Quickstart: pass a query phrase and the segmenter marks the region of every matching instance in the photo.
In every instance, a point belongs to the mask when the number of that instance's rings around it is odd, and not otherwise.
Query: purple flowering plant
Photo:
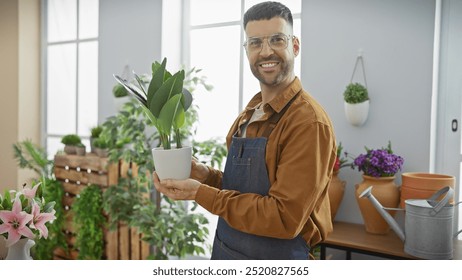
[[[391,143],[389,140],[387,148],[375,149],[369,149],[365,146],[366,154],[361,154],[353,160],[352,168],[358,167],[358,171],[362,171],[364,175],[375,177],[391,177],[395,175],[402,168],[404,161],[402,157],[394,154],[391,147]]]

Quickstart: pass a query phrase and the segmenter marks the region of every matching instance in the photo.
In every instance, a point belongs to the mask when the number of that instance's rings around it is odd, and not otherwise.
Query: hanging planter
[[[362,126],[366,121],[368,117],[369,109],[369,104],[370,102],[367,88],[367,84],[362,56],[360,54],[357,58],[351,79],[344,92],[344,106],[345,114],[347,119],[352,125],[357,126]],[[363,72],[364,82],[365,86],[359,83],[352,83],[353,79],[359,60],[363,68]]]

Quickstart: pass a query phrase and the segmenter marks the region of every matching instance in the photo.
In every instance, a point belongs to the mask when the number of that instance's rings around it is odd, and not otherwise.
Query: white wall
[[[432,90],[432,71],[435,0],[391,0],[387,1],[377,0],[305,0],[302,5],[302,81],[306,89],[323,105],[333,121],[338,141],[342,142],[345,150],[355,156],[365,152],[364,147],[373,148],[385,147],[390,139],[395,152],[405,158],[404,171],[416,171],[429,172],[431,94]],[[359,48],[363,51],[367,82],[371,100],[369,118],[363,127],[355,127],[349,124],[344,116],[343,103],[343,92],[350,79]],[[345,168],[341,170],[340,177],[347,181],[346,192],[337,215],[337,220],[359,223],[363,223],[354,195],[354,184],[361,181],[361,175],[358,171]],[[396,183],[400,185],[401,179],[398,173]]]
[[[162,0],[100,0],[99,53],[99,89],[98,122],[101,123],[105,121],[107,117],[114,115],[116,111],[112,93],[112,88],[116,82],[112,75],[115,74],[121,75],[126,65],[130,67],[130,74],[134,69],[137,74],[150,73],[151,63],[161,59],[162,4]]]

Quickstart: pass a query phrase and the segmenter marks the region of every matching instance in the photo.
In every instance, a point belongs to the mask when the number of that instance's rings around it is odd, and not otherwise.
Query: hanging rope
[[[352,75],[350,81],[350,83],[352,83],[358,64],[359,60],[361,63],[364,81],[366,89],[367,89],[367,82],[366,77],[364,64],[362,55],[358,55],[356,60]]]

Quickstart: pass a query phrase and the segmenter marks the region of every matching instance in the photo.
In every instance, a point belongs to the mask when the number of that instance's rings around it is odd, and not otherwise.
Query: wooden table
[[[346,259],[351,259],[351,252],[371,255],[389,259],[419,259],[404,252],[404,244],[392,230],[386,235],[379,235],[367,233],[364,226],[365,225],[342,222],[334,222],[334,230],[321,245],[321,259],[326,259],[326,248],[333,248],[346,251]],[[462,240],[454,240],[454,259],[462,259]]]

